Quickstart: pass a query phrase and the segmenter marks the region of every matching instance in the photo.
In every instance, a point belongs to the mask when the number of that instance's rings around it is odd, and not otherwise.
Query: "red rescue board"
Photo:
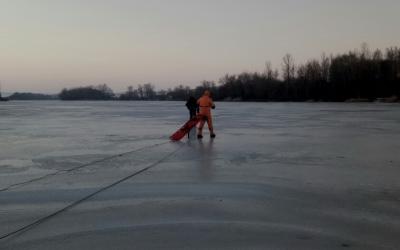
[[[172,135],[170,137],[171,140],[176,141],[180,141],[185,135],[189,133],[191,129],[195,127],[197,124],[202,118],[202,116],[199,116],[199,115],[195,117],[186,122],[183,126]]]

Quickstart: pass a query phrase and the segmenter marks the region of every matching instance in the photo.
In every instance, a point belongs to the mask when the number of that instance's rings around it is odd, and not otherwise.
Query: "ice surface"
[[[397,249],[400,244],[400,106],[395,104],[297,103],[217,103],[214,120],[217,138],[212,140],[206,135],[202,141],[185,139],[180,143],[168,142],[168,137],[188,119],[188,113],[182,102],[10,102],[0,104],[0,191],[0,236],[24,226],[131,174],[150,166],[151,168],[109,189],[40,225],[13,237],[0,241],[0,249],[116,249],[183,248],[224,249],[340,249],[344,247],[355,249]],[[43,179],[14,186],[46,175]],[[73,171],[63,170],[84,166]],[[159,143],[163,145],[141,149]],[[158,162],[173,152],[170,157]]]

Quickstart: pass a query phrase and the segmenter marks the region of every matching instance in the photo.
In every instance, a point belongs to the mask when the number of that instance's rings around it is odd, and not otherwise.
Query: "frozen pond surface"
[[[169,142],[168,138],[187,118],[188,114],[182,102],[51,102],[16,102],[0,103],[0,237],[31,223],[134,173],[138,174],[110,188],[34,227],[0,241],[0,249],[152,249],[156,248],[253,249],[399,249],[400,243],[400,104],[294,103],[218,103],[214,115],[217,138],[212,141],[207,135],[202,141],[185,139],[180,143]]]

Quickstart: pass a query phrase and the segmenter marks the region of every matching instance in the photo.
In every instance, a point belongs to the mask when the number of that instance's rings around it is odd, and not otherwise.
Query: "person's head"
[[[210,97],[211,95],[211,94],[209,90],[205,90],[203,95],[206,96]]]

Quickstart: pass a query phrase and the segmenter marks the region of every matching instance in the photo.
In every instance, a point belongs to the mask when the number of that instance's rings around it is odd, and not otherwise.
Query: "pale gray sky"
[[[128,85],[151,82],[159,89],[182,84],[195,86],[202,80],[215,80],[227,73],[239,73],[243,71],[262,71],[267,60],[280,69],[282,56],[288,52],[293,54],[298,63],[310,58],[319,57],[322,52],[332,53],[345,52],[360,46],[361,42],[367,42],[372,49],[400,45],[400,1],[396,0],[210,0],[0,0],[0,79],[3,83],[3,91],[29,91],[53,93],[59,92],[62,87],[107,83],[116,91],[124,90]]]

